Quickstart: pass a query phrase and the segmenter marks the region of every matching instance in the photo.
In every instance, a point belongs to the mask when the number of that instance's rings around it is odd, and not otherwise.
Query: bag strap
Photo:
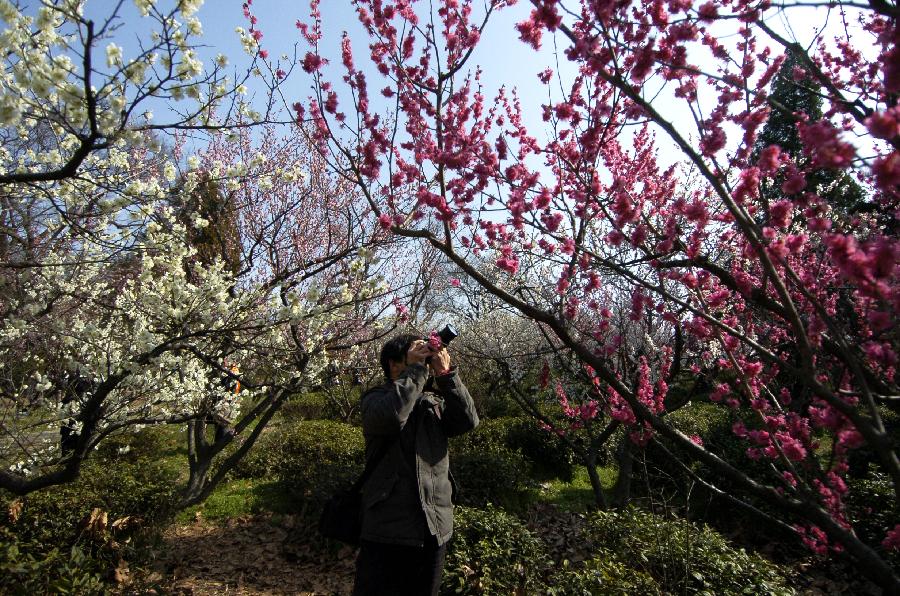
[[[400,432],[396,436],[382,443],[372,457],[367,460],[365,468],[363,472],[350,488],[350,493],[355,493],[360,491],[365,483],[372,474],[377,466],[389,450],[400,438]]]

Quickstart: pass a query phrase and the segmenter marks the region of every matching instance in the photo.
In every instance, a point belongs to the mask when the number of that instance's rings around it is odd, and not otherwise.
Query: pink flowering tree
[[[776,12],[811,14],[805,6],[722,0],[696,4],[688,0],[641,2],[531,0],[514,31],[490,27],[491,16],[516,2],[358,0],[359,21],[368,34],[363,69],[347,35],[336,58],[322,44],[319,2],[313,0],[311,18],[297,23],[310,48],[301,65],[316,81],[312,98],[296,105],[297,115],[315,125],[315,139],[341,175],[356,183],[384,228],[428,243],[500,300],[546,328],[595,375],[597,407],[643,436],[666,439],[744,494],[766,503],[816,551],[846,550],[865,573],[893,592],[899,579],[876,548],[857,537],[845,513],[847,454],[865,444],[900,496],[900,461],[883,422],[882,409],[896,403],[898,242],[894,232],[900,174],[899,52],[896,5],[882,2],[821,10],[854,25],[810,39],[796,39],[770,25]],[[613,363],[628,341],[610,325],[610,295],[637,321],[650,312],[664,321],[671,337],[684,334],[684,361],[715,383],[711,399],[746,415],[749,425],[735,429],[753,455],[769,462],[772,473],[751,476],[678,430],[666,417],[667,371],[678,364],[671,349],[638,361],[637,375],[623,375]],[[813,120],[797,113],[795,125],[803,144],[802,159],[770,144],[753,159],[755,140],[776,105],[767,101],[769,85],[789,49],[799,61],[798,82],[809,75],[823,88],[823,117]],[[547,99],[529,107],[509,88],[487,98],[474,59],[480,46],[506,47],[518,40],[538,50],[552,36],[558,48],[559,73],[547,68],[534,83],[548,85]],[[847,222],[829,217],[830,205],[807,186],[806,172],[823,167],[851,173],[865,189],[867,209]],[[537,262],[551,275],[545,287],[522,292],[524,266]],[[777,197],[761,199],[760,188],[782,179]],[[526,127],[530,107],[542,114],[544,127]],[[342,84],[326,79],[324,66],[343,69]],[[377,106],[387,101],[397,120],[386,120]],[[486,255],[495,263],[490,273],[475,266]],[[896,540],[887,535],[883,548],[894,548]]]

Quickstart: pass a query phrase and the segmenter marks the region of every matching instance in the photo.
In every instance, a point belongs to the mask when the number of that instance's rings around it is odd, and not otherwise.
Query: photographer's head
[[[386,379],[389,381],[395,379],[400,375],[407,365],[406,356],[409,349],[414,342],[421,339],[419,336],[411,334],[402,334],[388,341],[382,348],[379,358],[380,363]]]

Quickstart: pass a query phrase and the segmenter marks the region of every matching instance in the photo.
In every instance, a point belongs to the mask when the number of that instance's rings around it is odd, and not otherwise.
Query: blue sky
[[[487,39],[479,45],[471,63],[481,65],[486,95],[490,99],[501,85],[518,86],[528,105],[545,101],[546,88],[538,82],[536,75],[554,61],[549,46],[539,56],[530,48],[519,42],[513,28],[515,23],[525,18],[529,9],[525,2],[493,14],[486,33]],[[296,19],[301,18],[308,22],[308,2],[301,0],[256,0],[251,7],[259,20],[258,27],[265,34],[260,44],[270,52],[270,60],[284,54],[293,55],[294,45],[299,43],[300,57],[308,50],[295,25]],[[345,31],[349,32],[359,68],[366,68],[369,41],[358,22],[350,0],[324,0],[321,5],[324,38],[321,43],[322,53],[339,65],[341,35]],[[207,0],[199,14],[204,26],[204,38],[213,48],[239,60],[241,52],[233,30],[238,26],[247,27],[239,0]],[[297,99],[306,98],[310,93],[310,78],[298,68],[287,86],[287,92]],[[341,70],[336,68],[324,71],[336,82],[340,82]],[[491,37],[503,41],[499,44],[491,41]],[[541,95],[531,97],[532,92]],[[378,76],[370,71],[369,76]]]
[[[538,82],[536,74],[549,66],[556,68],[556,61],[553,55],[553,37],[545,34],[543,50],[536,52],[519,41],[513,25],[526,17],[530,9],[530,2],[520,2],[514,6],[494,14],[470,64],[482,66],[485,97],[490,101],[501,84],[517,88],[526,110],[526,123],[540,141],[544,138],[544,124],[540,117],[540,105],[547,102],[547,88]],[[239,70],[251,60],[242,51],[234,28],[250,25],[242,15],[242,0],[206,0],[198,15],[204,28],[202,56],[208,64],[219,52],[228,56],[232,67]],[[308,50],[295,25],[298,17],[308,21],[308,0],[255,0],[252,9],[259,20],[258,27],[263,32],[262,47],[268,50],[271,61],[283,54],[293,56],[295,43],[300,57]],[[324,37],[321,43],[322,53],[331,58],[337,67],[324,71],[329,78],[341,87],[339,62],[341,33],[348,30],[355,51],[357,65],[365,69],[368,64],[367,51],[368,39],[362,31],[350,0],[322,0]],[[114,41],[125,48],[125,60],[135,51],[135,37],[147,37],[152,21],[140,18],[131,0],[125,0],[123,6],[123,26],[117,33]],[[311,93],[311,78],[297,67],[283,88],[287,104],[305,100]],[[810,8],[807,21],[792,24],[801,29],[801,38],[810,34],[814,27],[824,25],[826,11]],[[667,100],[664,94],[660,99],[672,122],[691,122],[690,116],[680,102]],[[117,0],[86,0],[87,15],[100,17],[117,5]],[[371,80],[372,101],[378,101],[381,81]],[[771,23],[777,29],[786,29],[789,25],[775,17]],[[155,106],[158,124],[163,120],[165,108]],[[171,6],[176,0],[158,0],[161,6]],[[426,10],[430,2],[424,0],[418,4]],[[566,65],[569,70],[565,75],[572,75],[573,65]],[[703,57],[691,57],[696,60],[703,64]],[[368,71],[373,79],[378,74]],[[551,87],[558,94],[558,85]],[[834,19],[827,25],[834,26]]]

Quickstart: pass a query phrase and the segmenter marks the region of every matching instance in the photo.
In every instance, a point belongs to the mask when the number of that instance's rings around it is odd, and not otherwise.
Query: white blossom
[[[114,43],[109,43],[106,48],[107,64],[109,67],[118,66],[122,64],[122,49]]]

